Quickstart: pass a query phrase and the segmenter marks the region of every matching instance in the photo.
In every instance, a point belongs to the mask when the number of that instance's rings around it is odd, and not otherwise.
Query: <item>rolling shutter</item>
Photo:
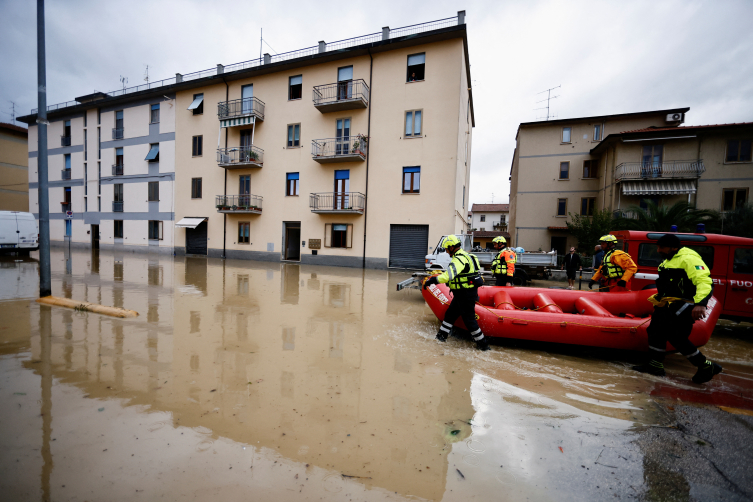
[[[390,232],[389,267],[423,269],[425,262],[425,257],[428,251],[428,241],[429,225],[390,225]]]

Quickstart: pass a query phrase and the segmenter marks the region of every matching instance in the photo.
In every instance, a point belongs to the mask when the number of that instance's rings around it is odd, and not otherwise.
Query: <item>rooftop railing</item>
[[[218,103],[218,116],[220,120],[251,115],[257,116],[262,120],[264,119],[265,107],[264,102],[255,97],[250,98],[239,99],[221,102]]]
[[[310,207],[312,212],[323,213],[330,212],[349,213],[347,212],[358,213],[363,213],[365,206],[365,194],[356,192],[329,192],[325,193],[310,193]]]
[[[633,162],[623,163],[617,166],[615,170],[615,181],[628,180],[654,179],[657,178],[680,178],[691,179],[700,178],[705,171],[705,167],[702,160],[691,160],[687,161],[642,162]]]

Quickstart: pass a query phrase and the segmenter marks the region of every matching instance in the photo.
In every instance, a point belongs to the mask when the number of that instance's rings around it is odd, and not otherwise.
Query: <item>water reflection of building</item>
[[[75,298],[86,296],[75,289],[92,279],[87,299],[101,295],[104,305],[120,294],[123,306],[143,313],[136,320],[121,320],[60,309],[52,309],[52,366],[55,376],[85,388],[92,397],[118,397],[173,413],[175,425],[209,427],[214,435],[275,450],[285,457],[340,472],[374,478],[367,483],[401,493],[431,499],[442,498],[446,478],[445,422],[473,416],[470,398],[458,381],[471,375],[453,374],[452,385],[443,371],[432,371],[411,352],[392,346],[383,339],[386,272],[338,268],[328,269],[294,265],[295,270],[279,264],[204,260],[205,267],[189,259],[148,261],[130,256],[119,258],[123,280],[95,277],[80,264],[92,259],[92,254],[73,252],[73,270],[86,278],[73,284]],[[113,255],[99,254],[100,270],[115,270]],[[60,287],[63,276],[55,270],[53,288]],[[157,305],[150,320],[149,305]],[[33,347],[35,359],[41,348]]]

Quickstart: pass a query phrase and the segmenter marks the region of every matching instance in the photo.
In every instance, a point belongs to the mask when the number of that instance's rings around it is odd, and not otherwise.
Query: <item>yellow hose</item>
[[[70,299],[51,296],[48,296],[35,300],[39,303],[52,306],[59,306],[80,311],[92,312],[120,318],[125,318],[136,317],[139,315],[136,311],[113,307],[104,306],[87,302],[82,302]]]

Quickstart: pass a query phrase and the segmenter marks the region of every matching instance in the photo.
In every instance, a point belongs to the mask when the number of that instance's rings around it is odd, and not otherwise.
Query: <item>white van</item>
[[[39,245],[38,241],[39,235],[38,224],[33,214],[27,212],[9,211],[0,211],[0,252],[7,252],[28,251],[39,250]]]

